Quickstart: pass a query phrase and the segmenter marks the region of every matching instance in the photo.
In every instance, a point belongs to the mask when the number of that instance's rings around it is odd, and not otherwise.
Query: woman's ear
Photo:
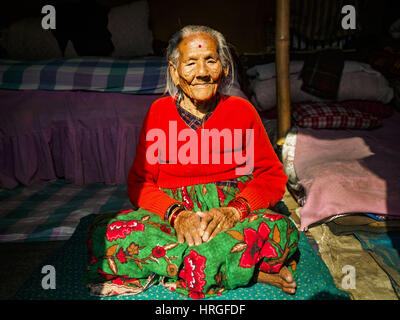
[[[179,78],[177,70],[171,61],[169,63],[169,71],[172,79],[176,87],[177,86],[179,85]]]
[[[226,81],[228,79],[229,71],[229,69],[230,71],[229,66],[225,66],[227,67],[223,69],[224,76],[223,80]]]

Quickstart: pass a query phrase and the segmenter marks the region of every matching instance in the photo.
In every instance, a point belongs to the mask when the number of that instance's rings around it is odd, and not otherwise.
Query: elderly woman
[[[90,258],[88,282],[92,293],[104,295],[140,293],[158,280],[167,288],[193,298],[206,298],[257,281],[280,287],[286,293],[295,294],[296,284],[290,271],[295,264],[291,258],[297,247],[299,233],[291,220],[268,209],[283,197],[287,179],[255,109],[246,99],[220,94],[220,87],[233,79],[234,67],[226,41],[219,32],[204,26],[186,26],[171,38],[167,52],[168,67],[167,88],[169,95],[154,102],[145,118],[135,159],[129,174],[127,193],[132,203],[139,209],[99,215],[90,228],[88,245]]]

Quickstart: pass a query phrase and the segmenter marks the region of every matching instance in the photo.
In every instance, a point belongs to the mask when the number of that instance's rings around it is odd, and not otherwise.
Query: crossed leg
[[[257,282],[258,282],[271,285],[282,289],[283,292],[290,294],[295,294],[296,290],[296,283],[293,278],[293,276],[290,271],[286,266],[284,266],[280,269],[279,273],[272,274],[259,271],[261,272],[258,273]]]

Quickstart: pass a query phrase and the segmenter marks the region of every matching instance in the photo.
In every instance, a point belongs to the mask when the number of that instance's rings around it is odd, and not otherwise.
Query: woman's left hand
[[[203,233],[202,240],[205,242],[209,241],[216,236],[219,232],[227,230],[234,227],[240,219],[240,214],[237,209],[230,207],[223,207],[219,208],[214,208],[206,212],[197,213],[202,217],[200,229]]]

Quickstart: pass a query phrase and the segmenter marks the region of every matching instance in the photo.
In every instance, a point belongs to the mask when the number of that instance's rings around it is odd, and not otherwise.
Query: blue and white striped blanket
[[[93,213],[100,213],[118,211],[133,208],[126,194],[126,185],[112,186],[101,183],[95,183],[82,186],[66,183],[64,179],[53,182],[43,182],[27,187],[21,186],[11,190],[0,189],[0,242],[24,242],[65,240],[69,239],[75,230],[81,218]]]
[[[42,61],[28,61],[0,60],[0,89],[23,90],[79,90],[109,92],[116,92],[132,94],[161,94],[164,92],[166,81],[165,82],[166,62],[164,57],[149,56],[130,60],[119,60],[111,58],[93,57],[88,57]]]

